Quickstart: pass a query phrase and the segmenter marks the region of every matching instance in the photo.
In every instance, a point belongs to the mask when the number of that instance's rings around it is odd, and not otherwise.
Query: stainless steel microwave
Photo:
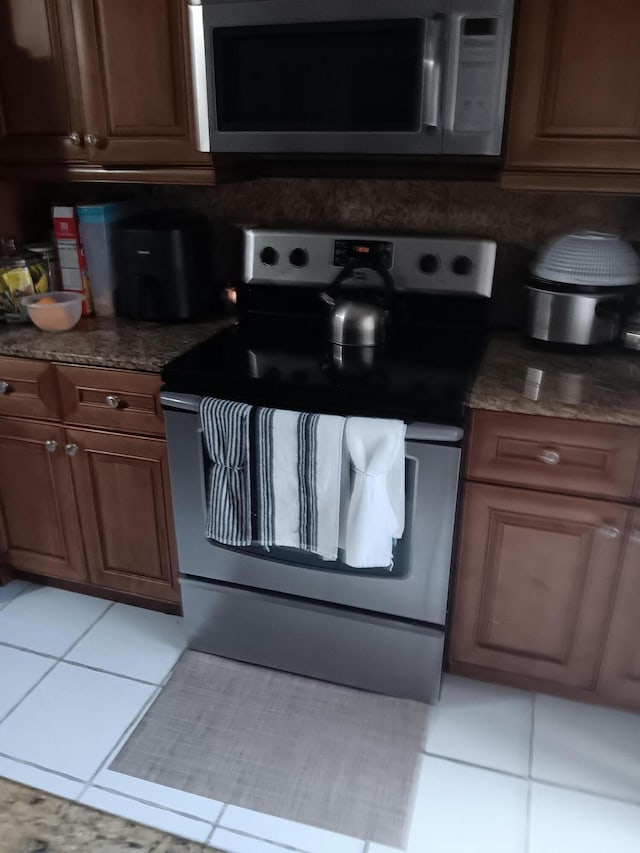
[[[204,151],[277,154],[500,155],[514,0],[188,0],[199,149]]]

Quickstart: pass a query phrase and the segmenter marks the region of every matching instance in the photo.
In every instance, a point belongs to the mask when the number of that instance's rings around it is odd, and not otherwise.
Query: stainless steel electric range
[[[191,648],[379,692],[431,702],[438,699],[443,658],[466,394],[482,352],[492,287],[496,246],[492,241],[433,236],[325,233],[314,231],[247,229],[244,235],[244,272],[236,290],[239,322],[164,366],[163,393],[184,613]],[[406,525],[390,565],[359,570],[288,548],[227,547],[205,537],[207,467],[198,414],[200,399],[206,395],[268,407],[342,415],[404,419],[405,423]],[[339,276],[343,292],[364,305],[377,305],[388,314],[385,343],[373,347],[344,346],[329,342],[327,301],[321,297]]]

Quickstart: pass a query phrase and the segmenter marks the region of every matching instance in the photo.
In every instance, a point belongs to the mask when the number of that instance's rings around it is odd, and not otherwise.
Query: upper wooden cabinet
[[[79,62],[81,66],[85,135],[88,159],[103,164],[127,164],[208,163],[211,157],[196,150],[190,106],[192,102],[185,1],[175,0],[72,0]]]
[[[15,160],[77,161],[84,159],[82,144],[82,113],[80,101],[79,78],[74,48],[71,6],[66,0],[7,0],[0,4],[0,157]]]
[[[617,173],[640,171],[640,4],[635,0],[522,0],[516,36],[513,47],[514,64],[512,77],[506,160],[507,168],[512,170]]]
[[[0,4],[0,158],[17,162],[48,161],[74,161],[79,164],[169,166],[211,164],[210,155],[197,152],[192,115],[191,73],[188,46],[186,0],[9,0]]]

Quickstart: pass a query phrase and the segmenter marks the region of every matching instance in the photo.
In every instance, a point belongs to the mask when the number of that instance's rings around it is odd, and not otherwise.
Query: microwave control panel
[[[495,100],[496,77],[498,72],[501,56],[498,32],[498,17],[467,17],[462,19],[460,27],[460,39],[458,49],[458,68],[454,128],[455,132],[467,132],[474,133],[491,131],[495,124],[496,105]]]

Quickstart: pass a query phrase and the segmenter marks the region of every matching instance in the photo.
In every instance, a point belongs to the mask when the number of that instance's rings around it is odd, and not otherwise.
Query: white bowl
[[[35,325],[42,330],[52,332],[69,330],[77,324],[81,316],[82,310],[82,304],[85,299],[83,294],[68,292],[51,292],[49,293],[32,295],[23,298],[22,304],[26,306],[30,318]],[[49,303],[41,304],[42,300],[47,298],[54,299],[56,303]]]

